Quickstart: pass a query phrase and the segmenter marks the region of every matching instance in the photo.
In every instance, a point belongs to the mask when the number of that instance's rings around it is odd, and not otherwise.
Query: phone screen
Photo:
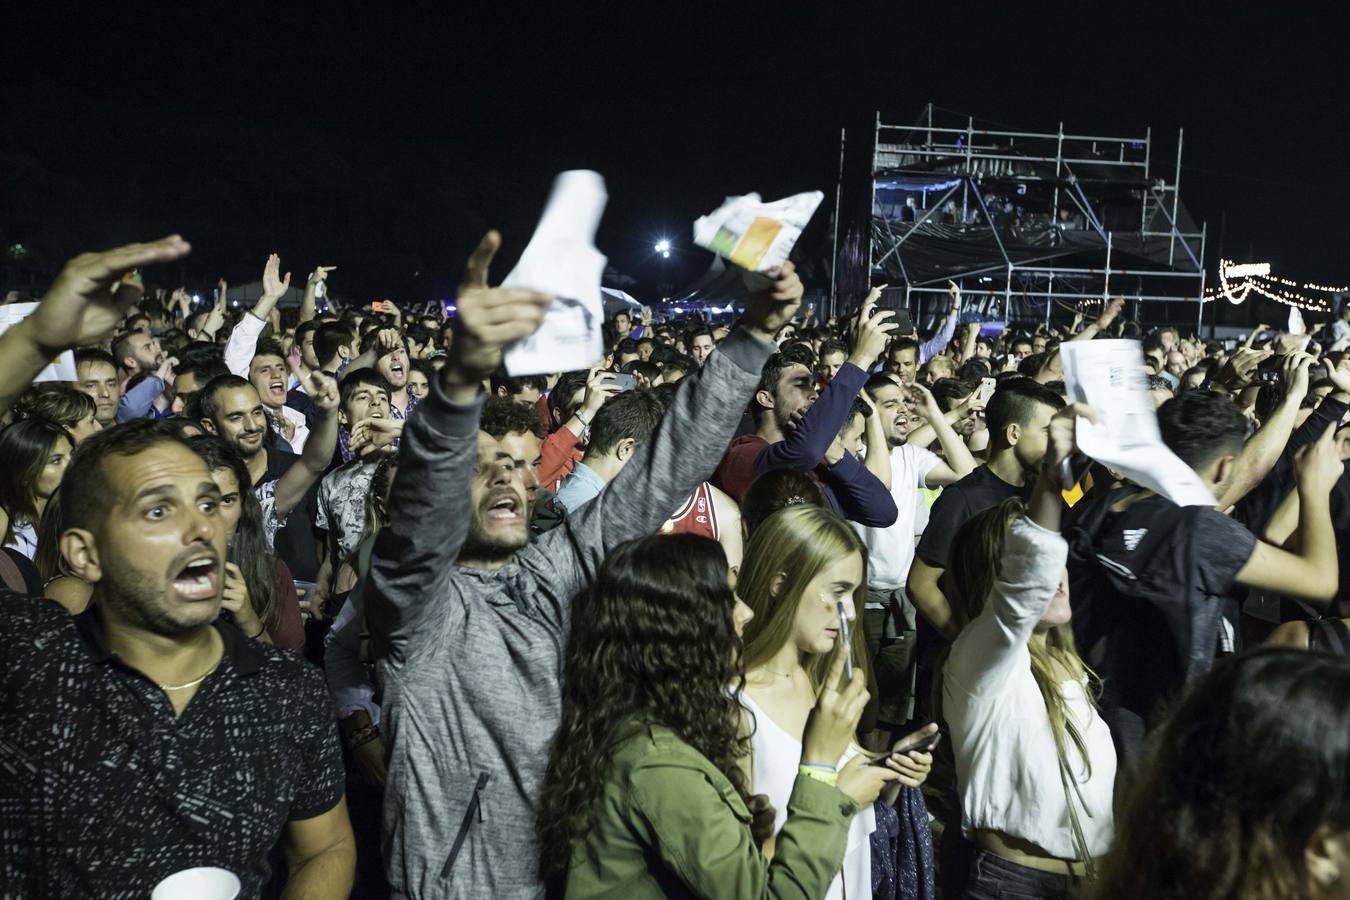
[[[849,629],[849,625],[844,605],[840,600],[836,603],[840,624],[837,640],[842,641],[846,653],[845,664],[845,681],[851,681],[853,676],[853,663],[852,650]]]
[[[897,333],[902,334],[908,334],[912,332],[914,327],[909,311],[905,309],[898,309],[893,321],[897,324]]]
[[[620,373],[607,376],[608,380],[618,385],[621,391],[629,391],[636,389],[636,378],[633,374]]]

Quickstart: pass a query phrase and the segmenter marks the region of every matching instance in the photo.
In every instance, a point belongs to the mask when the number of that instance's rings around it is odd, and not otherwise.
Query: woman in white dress
[[[854,530],[832,511],[812,506],[792,506],[771,515],[755,530],[748,545],[736,591],[755,613],[745,632],[746,686],[740,699],[748,714],[745,727],[752,733],[751,792],[766,795],[777,812],[775,832],[783,825],[788,798],[800,764],[839,767],[863,750],[855,744],[838,760],[803,760],[801,740],[834,652],[843,652],[839,639],[844,630],[837,611],[842,602],[848,622],[854,665],[866,668],[866,650],[858,629],[852,629],[866,592],[866,550]],[[841,872],[826,897],[853,900],[871,900],[871,854],[868,840],[877,823],[870,806],[855,815]],[[930,754],[892,754],[875,765],[855,770],[865,774],[884,765],[902,775],[881,797],[892,804],[902,785],[919,786],[932,766]],[[763,846],[767,856],[773,853],[773,839]]]

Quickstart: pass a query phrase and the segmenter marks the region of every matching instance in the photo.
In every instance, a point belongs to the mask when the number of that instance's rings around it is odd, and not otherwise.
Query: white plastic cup
[[[151,900],[236,900],[241,890],[241,882],[235,874],[223,868],[206,866],[182,870],[163,879],[152,891]]]

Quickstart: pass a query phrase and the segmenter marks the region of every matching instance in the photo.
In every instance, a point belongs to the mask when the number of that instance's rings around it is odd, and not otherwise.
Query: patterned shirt
[[[6,702],[0,706],[0,897],[145,899],[159,881],[180,870],[214,865],[236,873],[242,883],[241,897],[256,897],[271,873],[267,858],[287,823],[316,817],[333,809],[343,798],[344,774],[331,705],[321,673],[298,656],[247,640],[232,624],[215,624],[225,644],[222,660],[178,717],[164,692],[145,676],[122,663],[104,644],[97,608],[73,618],[58,605],[0,591],[0,683]]]
[[[346,559],[359,541],[365,526],[367,498],[373,476],[378,466],[378,462],[351,461],[328,473],[320,483],[318,513],[315,524],[318,529],[329,532],[338,547],[338,563]]]

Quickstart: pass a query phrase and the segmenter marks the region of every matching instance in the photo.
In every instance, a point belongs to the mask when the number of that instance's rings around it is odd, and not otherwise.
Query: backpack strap
[[[1309,648],[1323,650],[1334,655],[1343,656],[1350,654],[1350,629],[1346,625],[1344,621],[1338,618],[1323,618],[1310,623],[1309,632]]]
[[[10,557],[7,551],[0,550],[0,586],[15,593],[27,595],[29,591],[22,573],[18,566]]]

